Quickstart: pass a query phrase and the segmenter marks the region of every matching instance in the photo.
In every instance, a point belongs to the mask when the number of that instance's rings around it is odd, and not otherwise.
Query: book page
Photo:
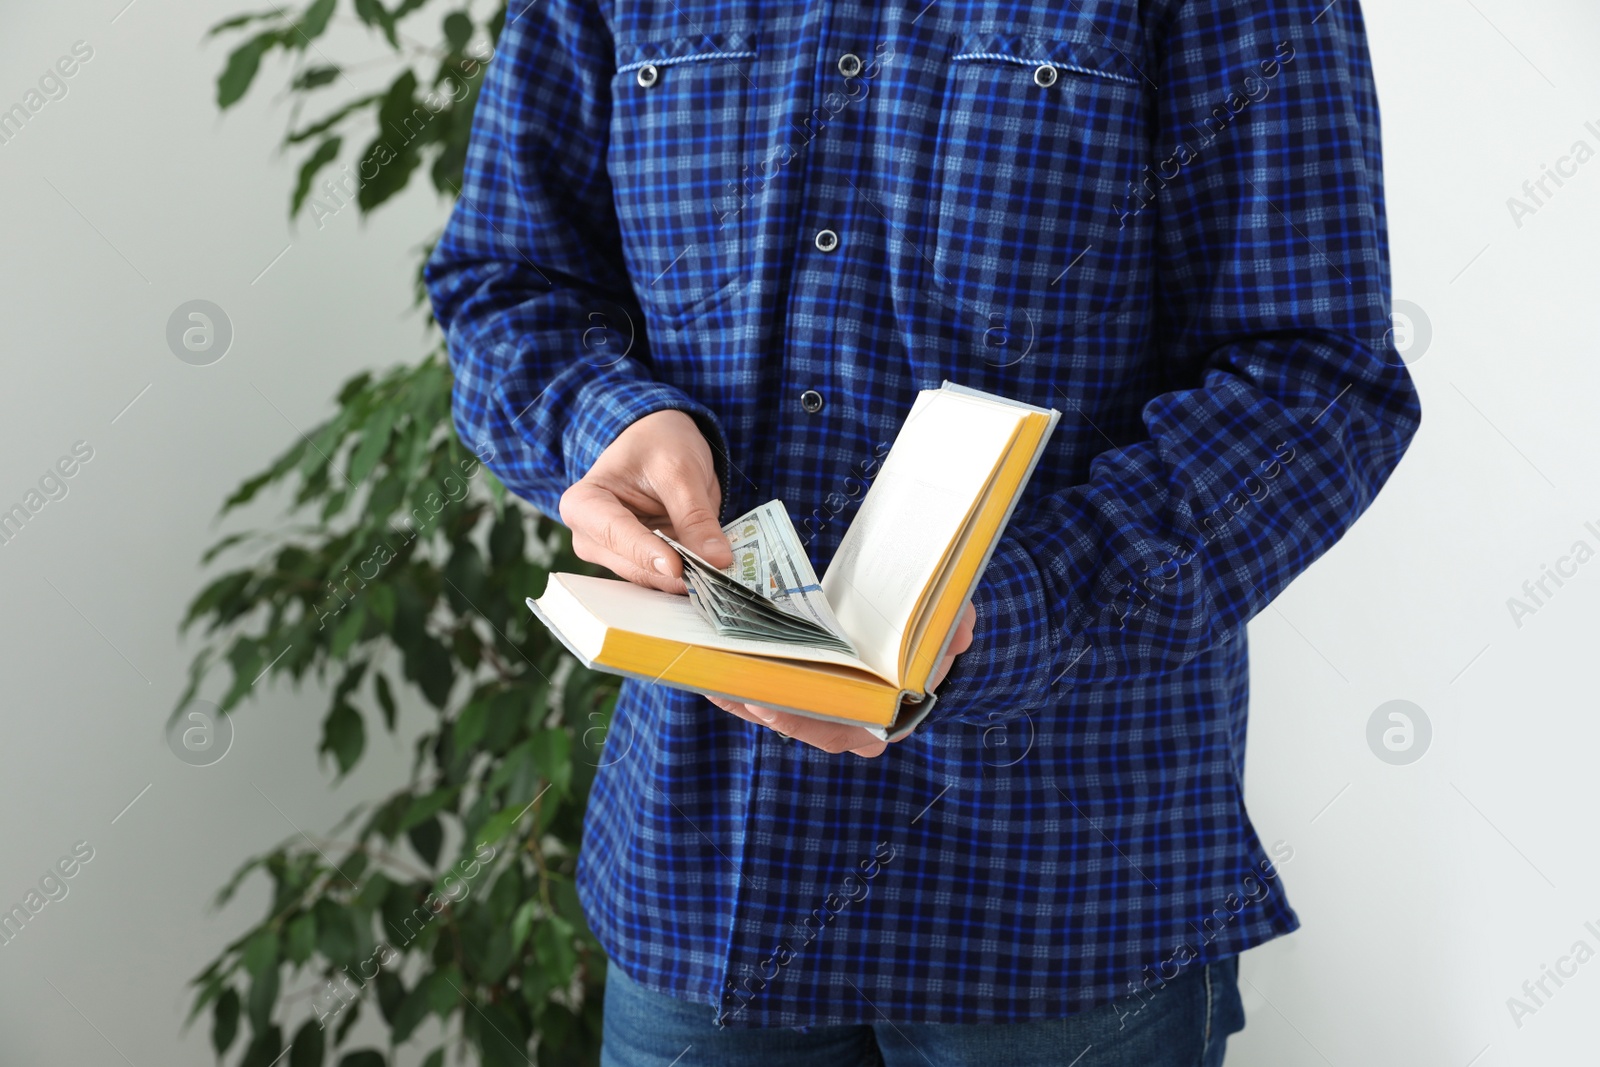
[[[940,389],[921,392],[823,577],[822,586],[840,622],[853,639],[864,663],[898,685],[901,647],[924,591],[938,578],[944,563],[1028,411]]]

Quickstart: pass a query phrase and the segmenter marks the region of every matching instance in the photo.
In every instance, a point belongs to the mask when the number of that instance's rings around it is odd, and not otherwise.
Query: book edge
[[[1037,409],[1030,405],[1020,405],[1047,415],[1049,423],[1023,473],[1016,492],[1000,518],[994,536],[982,555],[963,599],[970,600],[976,592],[996,548],[1003,537],[1018,504],[1041,458],[1059,420],[1060,412],[1055,409]],[[943,639],[932,662],[941,662],[954,636],[956,627],[952,626]],[[928,697],[937,695],[930,691]]]
[[[720,697],[732,701],[745,702],[748,698],[732,693],[690,687],[678,684],[664,677],[653,677],[637,672],[617,668],[588,657],[576,647],[560,629],[553,625],[548,615],[540,609],[533,597],[525,597],[525,602],[539,620],[585,668],[619,677],[636,679],[649,684],[658,684],[681,691]],[[815,720],[862,728],[880,740],[889,740],[888,728],[848,718],[827,715],[801,708],[769,702],[762,705]],[[787,661],[800,669],[808,669],[809,665],[802,661]],[[909,693],[901,689],[899,696],[902,702]],[[745,655],[724,650],[714,650],[730,655]],[[685,643],[685,647],[706,647]],[[891,726],[900,722],[898,714]],[[891,688],[885,684],[885,691]]]

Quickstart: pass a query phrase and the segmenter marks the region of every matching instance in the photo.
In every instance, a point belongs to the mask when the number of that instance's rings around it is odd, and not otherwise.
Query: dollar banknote
[[[830,648],[856,656],[856,649],[841,627],[825,595],[782,502],[772,500],[723,526],[734,556],[728,568],[717,568],[660,531],[656,531],[677,553],[684,563],[684,580],[691,602],[718,632],[726,635]]]

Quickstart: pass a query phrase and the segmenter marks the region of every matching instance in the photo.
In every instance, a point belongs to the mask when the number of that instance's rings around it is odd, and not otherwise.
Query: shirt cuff
[[[1035,563],[1022,544],[1006,537],[997,547],[973,594],[976,619],[972,646],[954,659],[951,671],[935,690],[939,698],[924,726],[948,722],[985,725],[1016,718],[1043,705],[1050,688],[1053,639],[1042,579]]]
[[[726,444],[719,422],[711,411],[674,386],[648,379],[608,378],[586,384],[571,409],[576,415],[563,430],[562,449],[568,484],[575,483],[585,475],[600,455],[632,422],[661,410],[680,410],[693,417],[711,449],[724,504],[728,496]]]

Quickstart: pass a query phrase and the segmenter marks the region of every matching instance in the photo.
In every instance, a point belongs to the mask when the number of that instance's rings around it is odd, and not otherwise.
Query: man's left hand
[[[867,758],[877,757],[887,750],[887,743],[875,737],[864,728],[825,721],[751,704],[707,696],[708,700],[729,713],[830,753],[848,752]],[[976,616],[974,605],[968,600],[943,658],[929,677],[927,688],[932,691],[947,675],[956,656],[971,647]]]

